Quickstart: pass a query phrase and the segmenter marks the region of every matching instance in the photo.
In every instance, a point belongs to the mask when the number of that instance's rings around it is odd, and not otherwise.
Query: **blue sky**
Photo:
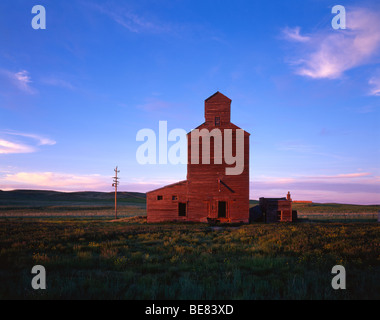
[[[380,203],[380,4],[376,1],[233,1],[51,1],[31,1],[3,0],[0,6],[0,190],[21,188],[48,189],[67,191],[90,190],[111,191],[113,168],[119,165],[121,181],[120,191],[146,191],[186,178],[186,165],[139,165],[136,160],[136,150],[141,143],[136,141],[136,134],[140,129],[148,128],[158,131],[159,120],[168,121],[168,129],[181,128],[189,131],[203,122],[205,99],[218,90],[232,99],[232,122],[251,133],[250,162],[251,198],[283,196],[290,190],[294,199],[365,204]],[[331,25],[331,9],[336,3],[346,7],[347,30],[334,30]],[[34,30],[31,25],[33,15],[30,10],[36,3],[46,8],[46,30]]]

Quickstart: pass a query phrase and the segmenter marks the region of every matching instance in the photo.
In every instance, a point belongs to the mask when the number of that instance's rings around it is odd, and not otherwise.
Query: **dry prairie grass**
[[[0,223],[0,273],[1,277],[0,298],[107,299],[370,299],[380,299],[380,223],[334,223],[258,224],[235,227],[223,226],[216,231],[206,224],[178,224],[174,223],[146,224],[143,218],[120,219],[111,223],[105,218],[31,218],[9,219],[1,218]],[[36,293],[31,288],[31,267],[36,264],[45,265],[47,272],[48,290]],[[347,272],[347,291],[336,291],[331,288],[331,268],[337,264],[345,265]]]

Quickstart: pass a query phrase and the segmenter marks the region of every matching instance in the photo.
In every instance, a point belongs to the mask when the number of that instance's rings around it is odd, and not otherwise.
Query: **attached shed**
[[[187,220],[187,208],[188,204],[187,189],[188,182],[184,180],[152,191],[147,193],[147,202],[148,222],[158,222],[170,220],[173,221],[180,221]]]
[[[276,222],[291,222],[297,220],[297,211],[292,210],[292,200],[289,191],[287,197],[279,198],[265,198],[263,197],[259,199],[260,208],[263,213],[265,221],[269,223]]]

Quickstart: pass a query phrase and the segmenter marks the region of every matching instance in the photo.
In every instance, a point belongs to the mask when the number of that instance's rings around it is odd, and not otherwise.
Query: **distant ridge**
[[[81,191],[77,192],[64,192],[48,190],[40,190],[18,189],[19,190],[4,191],[0,190],[0,206],[15,205],[28,205],[28,204],[44,206],[45,205],[55,205],[54,203],[66,205],[70,202],[73,204],[80,203],[88,205],[112,205],[114,198],[114,192]],[[377,213],[380,209],[380,204],[362,205],[351,204],[329,203],[317,203],[305,201],[294,201],[294,209],[304,212],[373,212]],[[118,202],[121,204],[132,204],[145,205],[146,201],[146,194],[139,192],[118,192]],[[250,200],[251,206],[260,204],[258,200]]]
[[[45,190],[29,190],[19,189],[21,190],[4,191],[0,190],[0,202],[13,201],[71,201],[75,202],[102,201],[109,201],[114,200],[114,192],[100,192],[92,191],[70,192],[64,192]],[[118,197],[119,201],[145,202],[146,198],[145,193],[133,192],[118,192]]]

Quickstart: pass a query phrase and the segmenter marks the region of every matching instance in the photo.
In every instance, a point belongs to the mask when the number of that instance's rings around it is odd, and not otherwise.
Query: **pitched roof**
[[[212,95],[205,100],[205,102],[207,102],[213,98],[217,96],[221,97],[230,101],[233,101],[218,91]]]
[[[146,194],[161,190],[162,189],[176,186],[177,185],[181,185],[187,183],[187,180],[183,180],[181,181],[167,185],[153,190],[146,192]]]

